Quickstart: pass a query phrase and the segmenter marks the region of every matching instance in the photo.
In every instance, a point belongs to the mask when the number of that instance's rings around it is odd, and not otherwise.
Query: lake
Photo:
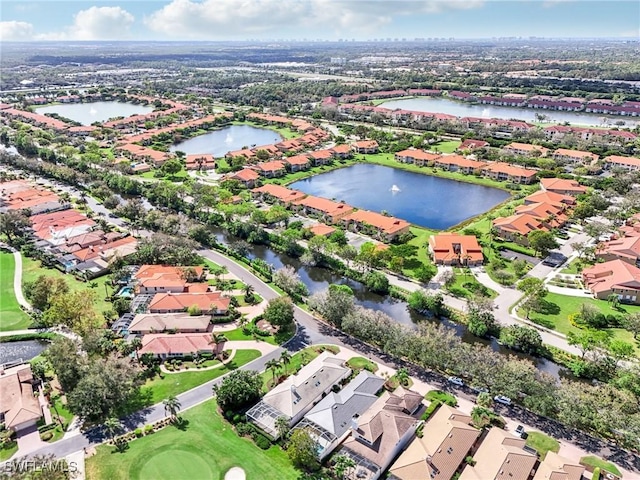
[[[174,145],[169,149],[172,151],[184,151],[187,155],[198,154],[211,154],[215,157],[222,157],[230,151],[239,150],[245,147],[250,148],[277,143],[284,139],[279,134],[272,130],[245,125],[233,125],[228,127],[195,137],[189,139]]]
[[[624,121],[626,126],[635,126],[639,121],[620,116],[609,116],[576,112],[557,111],[536,109],[520,107],[510,107],[473,104],[442,98],[419,97],[387,101],[378,106],[392,110],[400,109],[434,113],[441,113],[464,117],[496,118],[509,120],[514,119],[532,122],[536,122],[536,113],[543,114],[553,123],[571,122],[571,124],[591,126],[602,126],[602,120],[605,116],[609,120],[608,125],[613,127],[617,121]]]
[[[385,211],[392,215],[423,227],[434,229],[447,229],[472,217],[485,212],[509,198],[509,193],[499,189],[401,170],[385,166],[366,164],[358,164],[295,182],[288,187],[313,195],[345,202],[355,207],[380,212]]]
[[[0,364],[10,363],[18,360],[27,361],[35,357],[44,351],[49,345],[49,341],[37,340],[21,340],[23,341],[5,342],[0,343]]]
[[[114,101],[100,101],[100,102],[65,104],[55,105],[36,108],[36,113],[40,114],[51,113],[59,114],[63,117],[76,121],[84,125],[90,125],[95,122],[103,122],[115,117],[127,117],[138,114],[146,114],[152,112],[154,107]]]

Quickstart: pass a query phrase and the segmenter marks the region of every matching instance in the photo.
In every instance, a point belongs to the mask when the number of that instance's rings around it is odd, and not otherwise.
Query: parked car
[[[515,430],[515,435],[522,437],[524,434],[525,433],[523,425],[518,425]]]
[[[452,376],[447,379],[448,382],[458,386],[464,386],[464,384],[463,380],[458,377]]]
[[[472,386],[471,389],[475,392],[479,394],[482,393],[489,393],[489,391],[487,388],[480,386]]]
[[[511,400],[510,398],[503,395],[497,395],[494,397],[494,401],[505,405],[511,405]]]

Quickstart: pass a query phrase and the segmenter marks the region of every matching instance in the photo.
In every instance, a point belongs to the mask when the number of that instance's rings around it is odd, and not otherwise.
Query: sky
[[[46,0],[2,0],[0,4],[0,40],[5,41],[188,40],[353,39],[364,40],[380,38],[442,38],[543,37],[566,38],[623,37],[640,39],[640,1],[636,0],[127,0],[76,0],[68,1]]]

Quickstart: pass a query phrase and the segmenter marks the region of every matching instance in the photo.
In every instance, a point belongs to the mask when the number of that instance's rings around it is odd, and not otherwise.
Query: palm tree
[[[228,340],[228,338],[223,334],[218,334],[212,333],[211,340],[208,344],[215,344],[215,353],[216,357],[220,358],[222,353],[221,348]]]
[[[246,284],[244,290],[244,298],[247,303],[250,303],[254,298],[254,292],[255,290],[253,286],[249,284]]]
[[[136,337],[131,341],[130,345],[133,350],[135,353],[136,360],[140,360],[139,359],[138,351],[142,348],[142,342],[140,338]]]
[[[109,417],[104,423],[104,426],[107,433],[112,441],[113,441],[116,433],[120,430],[121,426],[120,422],[117,418],[113,417]]]
[[[168,411],[173,421],[176,417],[178,412],[181,408],[181,405],[179,401],[176,397],[172,395],[163,401],[165,415]]]
[[[280,356],[280,361],[284,367],[285,371],[285,376],[287,373],[287,367],[291,362],[291,357],[290,353],[286,350],[283,350],[283,351]]]
[[[273,383],[275,386],[276,376],[277,370],[278,370],[280,366],[280,362],[275,359],[273,359],[268,361],[265,365],[266,369],[270,369],[272,371],[273,379]]]
[[[399,384],[404,386],[408,385],[409,379],[409,374],[406,368],[402,368],[398,369],[395,376],[399,383]]]

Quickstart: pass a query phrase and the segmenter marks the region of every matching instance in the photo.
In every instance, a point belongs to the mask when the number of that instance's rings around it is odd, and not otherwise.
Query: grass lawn
[[[170,374],[163,373],[161,377],[157,377],[151,380],[148,380],[141,390],[142,397],[146,400],[148,406],[158,403],[171,396],[178,396],[177,395],[223,375],[262,356],[258,350],[238,350],[232,360],[226,363],[225,367],[208,370]]]
[[[439,390],[431,390],[425,395],[425,399],[431,401],[429,402],[438,401],[448,405],[453,406],[457,405],[457,399],[450,393]]]
[[[456,275],[454,283],[449,288],[450,293],[465,293],[465,298],[474,297],[473,286],[472,289],[464,287],[465,284],[470,285],[476,285],[476,288],[485,291],[489,299],[497,297],[497,292],[487,287],[485,287],[475,278],[471,272],[466,273],[466,270],[461,268],[457,268],[454,270]]]
[[[288,376],[295,373],[303,366],[306,365],[322,353],[325,349],[336,353],[339,351],[339,347],[329,346],[310,346],[292,355],[290,362],[286,367]],[[266,394],[273,386],[274,373],[269,369],[261,374],[263,381],[263,390]],[[276,372],[276,379],[280,376],[284,375],[284,368],[282,365]]]
[[[0,451],[0,461],[4,461],[8,459],[16,453],[18,449],[18,446],[16,441],[14,441],[9,444],[9,448],[1,448]]]
[[[23,292],[26,283],[34,281],[40,276],[44,275],[48,277],[64,278],[71,291],[83,291],[91,288],[90,285],[94,283],[98,285],[92,290],[95,290],[97,298],[95,305],[97,312],[104,312],[112,310],[111,304],[105,300],[106,291],[105,286],[108,282],[108,276],[106,275],[88,282],[83,282],[77,279],[72,275],[65,274],[54,268],[50,269],[42,266],[39,260],[28,258],[23,256],[23,275],[22,282]],[[112,294],[112,286],[107,284],[109,295]]]
[[[559,451],[559,442],[555,439],[543,433],[537,432],[529,432],[526,441],[526,445],[536,450],[540,456],[540,460],[544,460],[548,451],[552,451],[556,453]]]
[[[202,480],[222,480],[225,474],[231,467],[238,466],[245,470],[247,479],[268,479],[295,480],[299,478],[299,473],[292,466],[285,452],[275,445],[265,451],[260,449],[249,439],[239,437],[218,413],[216,401],[210,400],[185,412],[182,416],[189,426],[183,431],[171,425],[158,432],[130,442],[129,447],[124,453],[116,453],[113,446],[104,445],[97,447],[97,454],[86,461],[86,472],[88,480],[168,480],[179,479]]]
[[[612,463],[595,456],[585,456],[580,459],[580,464],[594,467],[598,467],[602,470],[606,470],[615,475],[621,476],[619,469]]]
[[[431,146],[431,150],[437,150],[442,153],[451,153],[455,152],[462,142],[458,140],[453,140],[451,141],[443,141],[438,143]]]
[[[347,366],[353,370],[359,371],[364,369],[374,373],[378,370],[378,365],[364,357],[353,357],[347,362]]]
[[[27,328],[31,322],[30,318],[20,307],[16,299],[13,286],[15,263],[13,254],[8,252],[0,252],[0,331],[18,330]]]
[[[590,298],[575,297],[562,295],[554,293],[548,293],[545,298],[547,307],[545,313],[531,312],[530,319],[535,322],[562,333],[567,334],[572,331],[577,332],[580,330],[571,324],[568,318],[570,314],[580,311],[581,306],[586,303],[590,304],[596,307],[605,315],[620,315],[626,313],[635,313],[640,312],[640,306],[624,305],[620,305],[618,310],[614,309],[607,301]],[[622,328],[609,328],[605,329],[613,338],[623,340],[636,346],[636,356],[640,353],[639,343],[634,340],[632,333]],[[520,311],[519,314],[524,317],[524,313]]]
[[[62,398],[60,395],[54,396],[52,394],[51,400],[53,404],[51,410],[52,415],[54,418],[54,420],[57,420],[57,415],[59,415],[61,420],[65,427],[68,427],[72,420],[74,415],[68,410],[66,404],[62,403]]]
[[[252,334],[245,334],[243,328],[238,328],[230,331],[222,332],[229,341],[257,340],[273,345],[278,345],[277,341],[273,335],[265,336],[259,336],[258,335],[256,339]]]

